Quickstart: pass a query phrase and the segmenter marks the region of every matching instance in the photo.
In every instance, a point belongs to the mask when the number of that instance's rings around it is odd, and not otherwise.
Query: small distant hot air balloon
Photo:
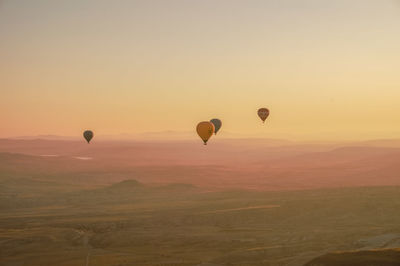
[[[85,131],[84,131],[83,135],[87,142],[89,143],[93,137],[94,135],[92,131],[88,130],[87,130]]]
[[[222,125],[222,123],[220,119],[213,118],[215,119],[211,119],[210,122],[214,125],[215,131],[214,133],[217,134],[217,133],[220,129]]]
[[[258,111],[258,115],[263,122],[266,122],[264,121],[268,118],[269,114],[269,110],[266,108],[260,108]]]
[[[206,144],[207,146],[207,142],[214,132],[215,128],[214,129],[214,124],[208,121],[203,121],[198,124],[196,129],[198,134],[203,141],[205,146]]]

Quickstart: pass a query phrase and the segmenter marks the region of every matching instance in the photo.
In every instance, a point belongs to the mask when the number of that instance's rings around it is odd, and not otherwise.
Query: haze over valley
[[[397,211],[400,206],[399,167],[395,160],[400,157],[400,148],[398,140],[345,143],[307,143],[262,139],[215,139],[213,144],[204,146],[195,141],[163,141],[154,142],[132,141],[98,141],[87,145],[83,141],[36,139],[0,139],[0,145],[1,255],[4,265],[23,265],[27,261],[32,265],[302,265],[317,260],[336,261],[329,257],[316,258],[332,252],[353,252],[357,250],[393,250],[393,261],[398,261],[397,249],[400,245],[400,216]],[[376,259],[388,256],[373,253]]]

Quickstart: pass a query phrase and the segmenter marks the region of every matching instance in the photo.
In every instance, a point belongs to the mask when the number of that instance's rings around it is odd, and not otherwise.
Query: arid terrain
[[[400,142],[396,140],[349,143],[300,143],[278,140],[220,139],[206,146],[194,141],[151,142],[147,141],[98,141],[89,145],[76,140],[20,139],[1,139],[0,144],[0,265],[60,265],[183,265],[362,265],[369,258],[370,265],[399,265],[400,231],[400,163]],[[359,264],[345,262],[356,257]]]

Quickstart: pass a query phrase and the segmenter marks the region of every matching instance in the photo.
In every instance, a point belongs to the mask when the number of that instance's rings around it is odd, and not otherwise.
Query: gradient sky
[[[0,137],[43,134],[80,135],[83,129],[90,128],[100,135],[157,131],[194,131],[197,122],[217,117],[223,120],[222,137],[225,131],[242,135],[278,138],[328,140],[382,138],[398,138],[400,134],[400,2],[391,0],[262,1],[163,1],[39,1],[0,1]],[[268,107],[272,112],[267,126],[263,126],[256,115],[258,107]]]

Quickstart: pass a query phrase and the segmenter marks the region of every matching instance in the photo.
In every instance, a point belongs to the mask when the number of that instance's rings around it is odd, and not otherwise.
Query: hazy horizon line
[[[157,131],[137,133],[104,134],[95,135],[98,142],[99,141],[181,141],[196,140],[198,137],[195,132],[187,131],[180,131],[166,130],[164,131]],[[256,135],[249,135],[229,132],[225,132],[225,134],[222,134],[212,137],[224,140],[246,140],[275,141],[291,143],[328,143],[363,142],[396,141],[400,141],[400,138],[376,138],[354,139],[349,138],[347,139],[322,139],[302,138],[298,139],[292,138],[279,138]],[[0,137],[0,139],[7,140],[66,140],[64,141],[80,140],[82,136],[72,135],[42,134],[35,135],[27,135],[5,136]],[[168,136],[160,136],[165,133],[172,134]],[[146,136],[147,133],[151,136]]]

